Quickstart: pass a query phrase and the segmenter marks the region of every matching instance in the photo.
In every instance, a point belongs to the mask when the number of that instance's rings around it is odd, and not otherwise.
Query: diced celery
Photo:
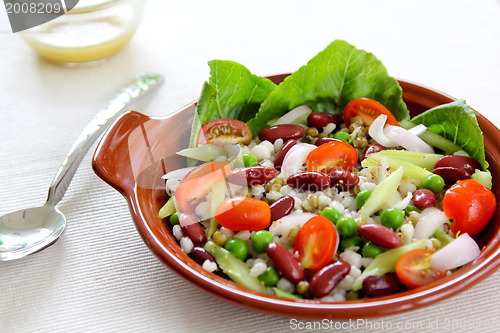
[[[410,251],[426,247],[427,239],[423,239],[406,245],[389,250],[380,254],[376,256],[372,262],[368,265],[360,276],[353,282],[352,286],[352,290],[355,291],[360,290],[362,287],[363,281],[366,277],[371,276],[380,276],[390,272],[394,272],[396,264],[399,258],[404,254]]]
[[[208,144],[206,145],[202,145],[197,147],[189,148],[177,152],[178,155],[205,162],[213,161],[217,158],[221,156],[225,156],[226,154],[225,150],[221,147],[214,145]]]
[[[250,268],[241,260],[237,258],[230,252],[211,241],[208,241],[204,247],[215,259],[218,265],[229,278],[237,284],[260,292],[267,293],[267,289],[259,279],[250,275]]]
[[[377,153],[388,158],[395,158],[403,160],[429,170],[433,170],[435,164],[438,160],[444,156],[440,154],[432,154],[419,152],[415,152],[404,150],[384,150]]]
[[[215,211],[220,204],[225,200],[225,188],[226,184],[225,179],[217,183],[213,186],[210,204],[210,221],[208,231],[208,237],[210,238],[216,230],[218,223],[214,217]]]
[[[285,298],[294,299],[302,299],[302,297],[290,293],[282,290],[278,288],[274,287],[273,288],[274,292],[276,296]]]
[[[474,173],[470,178],[477,181],[489,189],[493,188],[492,187],[492,176],[490,172],[488,171],[482,171],[478,169],[476,169]]]
[[[440,149],[447,154],[452,154],[462,149],[462,148],[452,141],[445,138],[436,133],[429,130],[427,130],[419,137],[427,143],[432,146]],[[406,129],[409,129],[417,125],[407,120],[399,121],[400,126]]]
[[[431,174],[431,172],[419,166],[408,161],[396,158],[388,157],[381,155],[379,151],[378,153],[373,153],[367,156],[360,164],[364,167],[373,167],[378,165],[382,156],[386,158],[389,165],[392,170],[395,170],[403,167],[403,177],[406,178],[414,179],[417,186],[419,186],[425,177]]]
[[[387,201],[390,200],[397,191],[397,189],[401,181],[404,172],[402,167],[400,167],[385,179],[378,184],[372,192],[372,193],[367,200],[358,213],[363,217],[367,217],[371,215],[379,210],[383,208]]]
[[[171,197],[160,210],[159,213],[159,217],[163,219],[173,214],[177,211],[175,205],[174,201],[174,197]]]
[[[454,238],[442,231],[438,229],[434,232],[433,236],[441,242],[441,248],[448,244],[449,243],[454,240]]]

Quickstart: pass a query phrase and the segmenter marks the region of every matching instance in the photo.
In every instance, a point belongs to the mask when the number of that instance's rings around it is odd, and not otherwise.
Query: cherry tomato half
[[[398,122],[394,116],[385,106],[378,102],[374,100],[367,98],[359,98],[351,101],[345,106],[343,114],[344,121],[347,127],[350,125],[350,119],[356,116],[360,116],[367,125],[371,125],[376,118],[380,115],[383,114],[387,115],[387,119],[386,124],[394,125],[395,126],[399,126]]]
[[[308,155],[306,159],[306,164],[309,171],[314,171],[328,173],[339,167],[348,171],[352,171],[356,165],[358,160],[358,155],[356,149],[348,143],[341,141],[331,141],[320,146],[312,150]]]
[[[244,122],[233,119],[215,119],[202,126],[198,135],[197,141],[197,145],[200,145],[214,143],[241,143],[247,145],[252,141],[252,134],[248,125]]]
[[[492,191],[487,188],[477,181],[470,179],[459,181],[452,186],[445,192],[443,200],[443,210],[450,221],[450,227],[453,233],[467,233],[471,236],[475,235],[485,228],[489,221],[492,217],[496,209],[496,199]]]
[[[431,268],[430,264],[431,256],[435,251],[428,249],[416,249],[406,253],[400,257],[396,264],[396,273],[399,280],[408,288],[416,288],[435,281],[445,276],[447,272],[443,271],[437,271]]]
[[[338,235],[335,227],[330,220],[322,216],[317,216],[312,218],[302,226],[297,236],[294,247],[294,256],[301,264],[302,268],[316,270],[325,266],[331,262],[338,246]]]
[[[225,200],[222,204],[220,204],[215,212],[215,218],[219,224],[228,229],[236,231],[247,230],[259,230],[266,229],[271,224],[271,211],[269,206],[266,202],[245,196],[235,196]]]
[[[180,182],[175,192],[176,201],[181,212],[194,212],[196,206],[211,190],[216,183],[220,181],[224,181],[231,171],[230,165],[227,162],[219,161],[208,162],[201,165],[190,171]]]

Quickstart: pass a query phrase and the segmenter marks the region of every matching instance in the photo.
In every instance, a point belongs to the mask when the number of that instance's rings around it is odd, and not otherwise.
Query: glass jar
[[[145,0],[80,0],[75,8],[51,21],[19,33],[24,40],[43,58],[71,67],[96,64],[119,51],[127,44],[134,34],[141,19]]]

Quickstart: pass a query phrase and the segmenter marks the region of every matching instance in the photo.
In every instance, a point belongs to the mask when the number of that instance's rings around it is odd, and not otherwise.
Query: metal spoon
[[[79,165],[89,148],[108,126],[136,100],[161,82],[163,78],[160,74],[147,73],[139,76],[135,81],[124,88],[92,119],[72,147],[53,180],[50,186],[47,200],[45,204],[39,207],[16,211],[0,217],[0,261],[14,260],[39,251],[53,244],[63,232],[66,226],[66,218],[55,206],[63,197]]]

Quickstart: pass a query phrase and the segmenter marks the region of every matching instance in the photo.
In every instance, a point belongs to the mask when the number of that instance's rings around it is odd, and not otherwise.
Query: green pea
[[[179,220],[180,212],[176,212],[170,216],[169,221],[170,225],[175,226],[173,225],[179,224]]]
[[[383,211],[380,216],[381,218],[381,224],[389,228],[391,228],[395,230],[401,226],[403,222],[404,218],[404,213],[400,210],[396,208],[390,208]]]
[[[382,253],[382,249],[379,247],[375,245],[370,242],[366,242],[362,249],[362,253],[363,257],[372,258],[374,258],[381,253]]]
[[[256,157],[254,155],[247,153],[242,155],[244,166],[247,167],[257,166],[258,165],[258,161]]]
[[[359,192],[357,196],[356,197],[356,204],[358,209],[360,209],[365,203],[371,194],[373,192],[369,190],[365,190],[360,192]]]
[[[445,181],[444,180],[440,175],[432,173],[424,178],[422,182],[422,187],[430,190],[435,193],[438,193],[442,191],[445,185]]]
[[[409,205],[410,206],[407,206],[404,210],[406,216],[410,216],[409,215],[411,211],[415,211],[419,213],[421,212],[421,210],[413,206]]]
[[[272,266],[269,266],[262,274],[258,276],[258,279],[262,281],[267,287],[271,287],[276,285],[280,278],[279,274],[276,269]]]
[[[346,132],[343,131],[339,131],[335,133],[334,136],[335,139],[338,139],[350,144],[352,141],[350,135]]]
[[[341,215],[335,208],[331,207],[326,207],[322,210],[321,215],[327,218],[334,224],[336,224],[338,220],[342,217]]]
[[[339,219],[336,224],[337,230],[339,234],[345,237],[349,237],[354,236],[357,230],[358,226],[355,220],[351,218],[348,218],[344,217],[340,219]]]
[[[243,261],[247,260],[249,250],[247,244],[242,240],[237,238],[233,238],[229,240],[225,244],[224,248],[229,251],[237,258]]]
[[[346,250],[345,249],[353,247],[361,247],[362,243],[362,241],[361,237],[357,236],[352,236],[354,237],[345,238],[342,240],[340,245],[342,249]]]
[[[259,253],[265,253],[267,248],[267,245],[274,240],[273,236],[269,231],[265,230],[259,230],[253,235],[252,240],[252,246],[255,251]]]

